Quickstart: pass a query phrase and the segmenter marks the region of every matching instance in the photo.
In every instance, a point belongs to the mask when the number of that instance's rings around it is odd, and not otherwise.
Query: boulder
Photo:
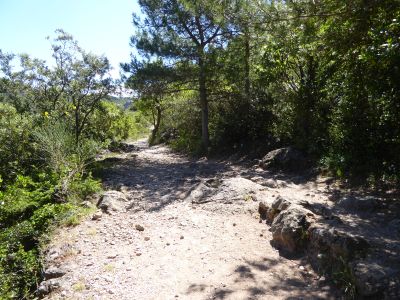
[[[108,213],[124,211],[126,207],[128,201],[124,194],[121,192],[111,190],[113,191],[107,191],[103,194],[98,203],[97,206],[105,212]]]
[[[271,224],[276,216],[282,211],[287,209],[291,204],[291,201],[288,200],[280,196],[279,196],[271,203],[269,203],[265,201],[261,201],[259,204],[258,212],[259,212],[261,219],[266,220],[268,224]]]
[[[258,211],[260,215],[261,220],[266,220],[268,224],[272,223],[273,220],[275,216],[272,209],[271,210],[271,206],[268,202],[264,201],[260,201],[259,204]]]
[[[265,186],[269,188],[277,188],[278,186],[278,185],[277,181],[271,178],[268,179],[263,182],[260,183],[264,186]]]
[[[286,148],[281,148],[271,151],[264,156],[260,162],[260,166],[265,169],[273,169],[289,171],[294,171],[301,170],[307,165],[307,161],[305,157],[302,152],[291,147],[284,147]]]
[[[365,256],[366,252],[369,248],[368,242],[364,239],[346,232],[342,232],[330,227],[322,227],[314,226],[309,228],[309,238],[308,255],[311,263],[317,270],[327,270],[325,269],[336,270],[338,273],[343,268],[343,264],[360,257]]]
[[[379,208],[379,202],[376,197],[368,196],[362,197],[358,197],[351,195],[349,195],[342,198],[338,201],[337,206],[350,212],[356,212],[354,211],[365,212],[372,212],[378,208]]]
[[[365,297],[377,296],[383,292],[383,289],[391,275],[391,270],[387,269],[376,263],[370,262],[361,261],[353,262],[353,267],[352,269],[354,277],[354,281],[357,289],[358,294]]]
[[[304,250],[307,240],[307,230],[311,223],[312,212],[303,208],[303,207],[292,204],[278,214],[273,221],[271,226],[272,238],[271,244],[283,252],[289,254],[295,254]]]
[[[285,210],[290,206],[292,202],[291,201],[280,196],[278,196],[272,203],[271,208],[279,213],[280,212]]]
[[[388,230],[390,230],[390,231],[395,233],[396,235],[400,235],[400,219],[394,219],[390,221],[387,226]]]
[[[60,283],[55,279],[50,279],[41,282],[37,290],[37,294],[41,297],[42,297],[60,288]]]
[[[193,203],[199,204],[209,202],[232,203],[235,201],[257,200],[259,195],[265,188],[261,185],[254,182],[248,179],[240,177],[234,177],[222,180],[213,178],[200,183],[189,193],[188,199]]]
[[[210,197],[214,195],[216,193],[216,189],[204,183],[201,183],[193,189],[190,193],[188,197],[189,200],[193,203],[203,203],[208,202]]]
[[[45,280],[47,280],[55,278],[61,277],[66,274],[66,271],[60,268],[53,266],[50,267],[44,271],[44,276]]]
[[[109,146],[108,149],[113,152],[117,152],[122,153],[132,152],[137,150],[137,148],[135,145],[124,142],[122,142],[112,141]]]

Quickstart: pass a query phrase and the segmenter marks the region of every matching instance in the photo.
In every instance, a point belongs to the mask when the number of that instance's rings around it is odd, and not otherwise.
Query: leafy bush
[[[140,114],[125,111],[106,101],[101,102],[115,91],[115,81],[109,76],[110,64],[104,56],[100,57],[85,52],[69,34],[61,30],[56,30],[58,36],[54,41],[52,57],[56,60],[52,67],[48,67],[44,61],[31,58],[27,55],[17,56],[0,52],[0,299],[24,299],[33,298],[32,293],[40,279],[39,241],[53,224],[74,225],[88,212],[78,205],[86,198],[102,189],[100,183],[92,178],[87,166],[93,163],[96,155],[109,140],[118,140],[140,135],[148,127],[147,123],[138,124],[144,120]]]
[[[56,177],[43,174],[37,177],[38,181],[26,176],[18,176],[15,183],[8,186],[6,190],[0,193],[0,293],[5,299],[16,298],[31,298],[34,290],[41,279],[41,261],[39,256],[40,240],[44,233],[48,231],[52,224],[76,225],[80,218],[86,214],[87,210],[79,206],[79,199],[83,199],[91,194],[100,190],[100,183],[89,176],[85,178],[74,178],[70,188],[70,202],[64,203],[54,203],[52,197],[57,181]]]
[[[139,112],[126,111],[113,102],[106,101],[102,101],[98,109],[91,118],[89,134],[92,138],[103,142],[110,141],[121,141],[129,138],[136,139],[144,135],[148,134],[149,121]]]
[[[183,92],[176,95],[174,100],[164,112],[164,117],[162,118],[158,137],[155,138],[161,142],[166,142],[170,144],[173,149],[184,152],[193,154],[197,154],[201,152],[201,143],[200,139],[201,135],[201,129],[199,125],[200,110],[198,108],[195,104],[196,100],[192,92]]]
[[[15,178],[19,174],[26,174],[31,168],[33,148],[30,131],[32,130],[33,124],[33,119],[23,114],[18,114],[15,108],[8,104],[0,102],[0,177],[3,179],[4,183]]]

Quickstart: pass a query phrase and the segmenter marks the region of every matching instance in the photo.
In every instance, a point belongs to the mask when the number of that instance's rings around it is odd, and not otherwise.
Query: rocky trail
[[[305,256],[284,255],[271,245],[271,240],[275,240],[279,249],[298,247],[297,242],[284,241],[275,238],[278,230],[282,239],[284,229],[270,230],[270,226],[260,221],[259,207],[266,209],[260,213],[270,221],[284,217],[282,211],[290,215],[304,208],[291,209],[282,206],[282,199],[302,199],[291,206],[308,207],[306,215],[293,226],[301,224],[308,218],[317,219],[317,213],[324,214],[332,205],[331,187],[325,178],[317,178],[311,181],[275,175],[259,167],[254,163],[250,166],[243,164],[236,165],[226,161],[192,160],[172,152],[165,146],[148,147],[144,141],[137,141],[129,151],[108,159],[112,164],[104,176],[104,185],[107,191],[98,204],[104,213],[98,212],[77,226],[58,230],[45,253],[47,269],[45,273],[46,280],[41,286],[46,299],[339,299],[342,294],[330,285],[330,280],[315,273]],[[318,236],[313,243],[323,243],[326,233],[321,226],[307,235],[315,236],[320,230],[324,235]],[[336,218],[325,218],[327,224]],[[343,216],[342,226],[347,222]]]

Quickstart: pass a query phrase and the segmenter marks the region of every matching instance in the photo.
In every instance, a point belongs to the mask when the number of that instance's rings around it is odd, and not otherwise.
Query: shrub
[[[131,138],[136,139],[149,133],[149,123],[142,113],[129,111],[123,109],[113,102],[106,101],[102,101],[90,121],[90,130],[87,132],[90,137],[102,142],[111,141],[119,141]]]
[[[33,177],[18,176],[14,184],[9,185],[0,195],[0,293],[5,299],[18,298],[32,298],[32,292],[36,287],[41,278],[41,262],[39,254],[40,241],[44,233],[48,232],[52,224],[75,225],[87,214],[87,210],[79,206],[79,200],[83,199],[91,194],[100,190],[100,183],[92,179],[90,175],[82,178],[81,176],[75,177],[70,186],[70,203],[54,203],[52,197],[57,181],[56,176],[41,174],[36,176],[37,182]]]
[[[15,108],[11,105],[4,103],[0,103],[0,175],[4,183],[14,179],[19,174],[26,174],[31,168],[33,150],[30,131],[32,130],[33,124],[33,118],[26,115],[18,114]]]

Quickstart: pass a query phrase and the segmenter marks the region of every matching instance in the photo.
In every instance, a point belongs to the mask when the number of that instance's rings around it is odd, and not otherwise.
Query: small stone
[[[149,241],[150,239],[151,238],[146,236],[144,239],[145,241]]]
[[[56,290],[60,288],[60,283],[55,279],[51,279],[47,281],[47,284],[49,292],[55,291]]]
[[[37,288],[37,293],[40,295],[45,295],[49,293],[49,289],[46,283],[42,282],[38,289]]]
[[[92,219],[93,221],[100,220],[103,215],[104,214],[100,211],[97,212],[96,211],[92,217]]]
[[[180,236],[180,239],[184,239],[184,236]]]
[[[138,224],[136,224],[135,227],[136,230],[140,231],[144,231],[144,227],[142,225]]]
[[[67,292],[66,291],[62,291],[61,293],[61,297],[66,297],[67,296]]]
[[[171,243],[166,243],[167,246],[171,245],[169,244]]]
[[[98,207],[105,212],[110,214],[114,212],[120,211],[124,211],[125,210],[125,206],[128,201],[126,197],[122,192],[116,191],[106,191],[101,198],[97,204]]]
[[[141,256],[143,254],[140,252],[136,252],[136,256]]]
[[[303,270],[304,272],[305,268],[304,266],[300,266],[299,268],[302,272]]]
[[[236,226],[238,224],[234,223],[233,222],[233,226]]]

